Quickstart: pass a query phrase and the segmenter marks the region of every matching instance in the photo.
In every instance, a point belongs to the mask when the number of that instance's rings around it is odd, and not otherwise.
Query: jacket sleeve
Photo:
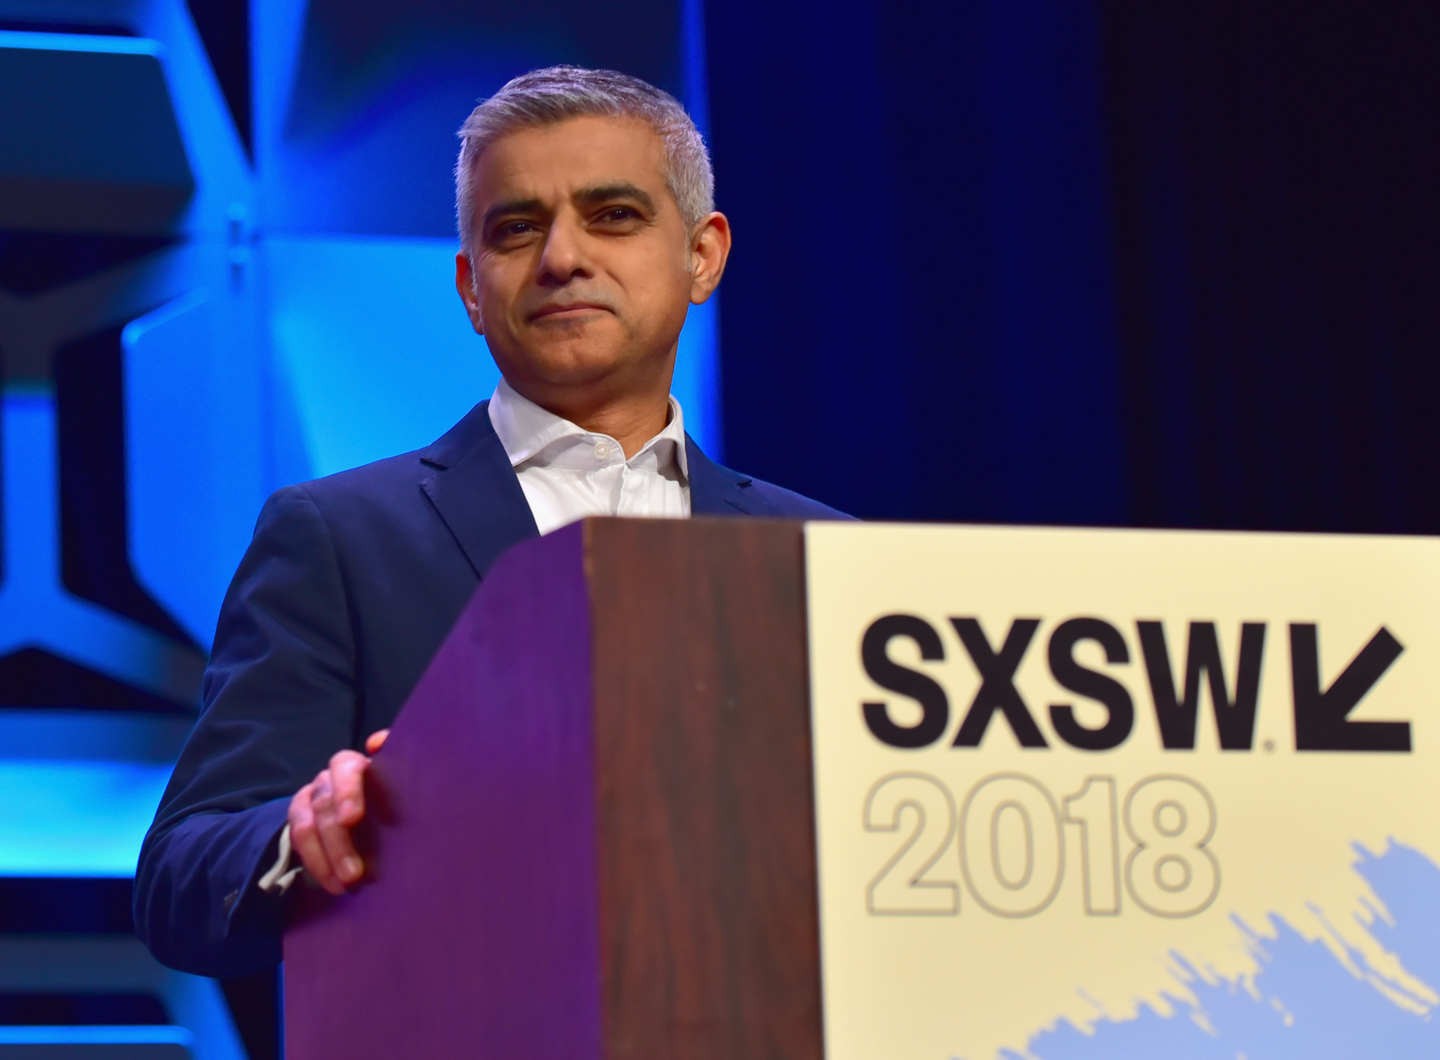
[[[256,881],[273,862],[292,794],[314,777],[336,751],[359,745],[356,646],[341,566],[325,518],[304,486],[284,488],[269,499],[221,609],[211,660],[204,679],[202,712],[183,750],[141,852],[136,875],[133,912],[137,933],[161,962],[182,971],[224,978],[255,973],[280,962],[285,898],[260,892]]]

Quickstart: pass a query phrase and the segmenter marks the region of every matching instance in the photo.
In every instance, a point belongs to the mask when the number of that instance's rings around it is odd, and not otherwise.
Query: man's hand
[[[388,729],[371,734],[365,742],[366,754],[348,750],[338,752],[312,782],[299,790],[292,798],[288,813],[292,849],[297,852],[306,870],[330,893],[338,895],[363,876],[364,866],[351,840],[351,831],[362,819],[365,813],[363,778],[371,756],[381,748],[388,734]]]

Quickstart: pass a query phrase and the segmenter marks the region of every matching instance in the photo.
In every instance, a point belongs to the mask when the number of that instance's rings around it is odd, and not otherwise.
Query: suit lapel
[[[757,498],[750,488],[752,480],[710,460],[687,433],[686,438],[686,456],[692,514],[729,516],[763,514],[757,507]]]
[[[521,541],[539,534],[525,495],[488,416],[488,402],[480,402],[457,425],[421,455],[421,461],[436,471],[420,485],[475,571],[481,578],[501,553]],[[767,507],[750,488],[752,480],[710,460],[687,433],[685,443],[692,515],[708,516],[764,515]]]
[[[538,535],[538,528],[505,450],[490,424],[487,401],[479,403],[459,424],[422,454],[422,461],[437,471],[422,482],[422,488],[476,572],[482,578],[496,558],[515,543]]]

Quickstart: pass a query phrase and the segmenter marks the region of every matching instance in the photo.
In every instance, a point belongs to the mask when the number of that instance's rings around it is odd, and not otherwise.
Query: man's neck
[[[603,434],[616,439],[628,459],[666,427],[670,413],[668,387],[643,394],[632,393],[610,397],[600,394],[578,395],[552,392],[507,379],[512,389],[535,404],[593,434]],[[542,393],[531,393],[537,389]]]

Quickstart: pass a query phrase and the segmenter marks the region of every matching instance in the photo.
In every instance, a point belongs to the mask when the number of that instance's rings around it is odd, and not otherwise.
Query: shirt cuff
[[[303,866],[290,867],[293,856],[291,841],[290,825],[287,823],[280,834],[278,846],[278,856],[276,862],[258,881],[259,890],[268,894],[284,894],[303,870]]]

